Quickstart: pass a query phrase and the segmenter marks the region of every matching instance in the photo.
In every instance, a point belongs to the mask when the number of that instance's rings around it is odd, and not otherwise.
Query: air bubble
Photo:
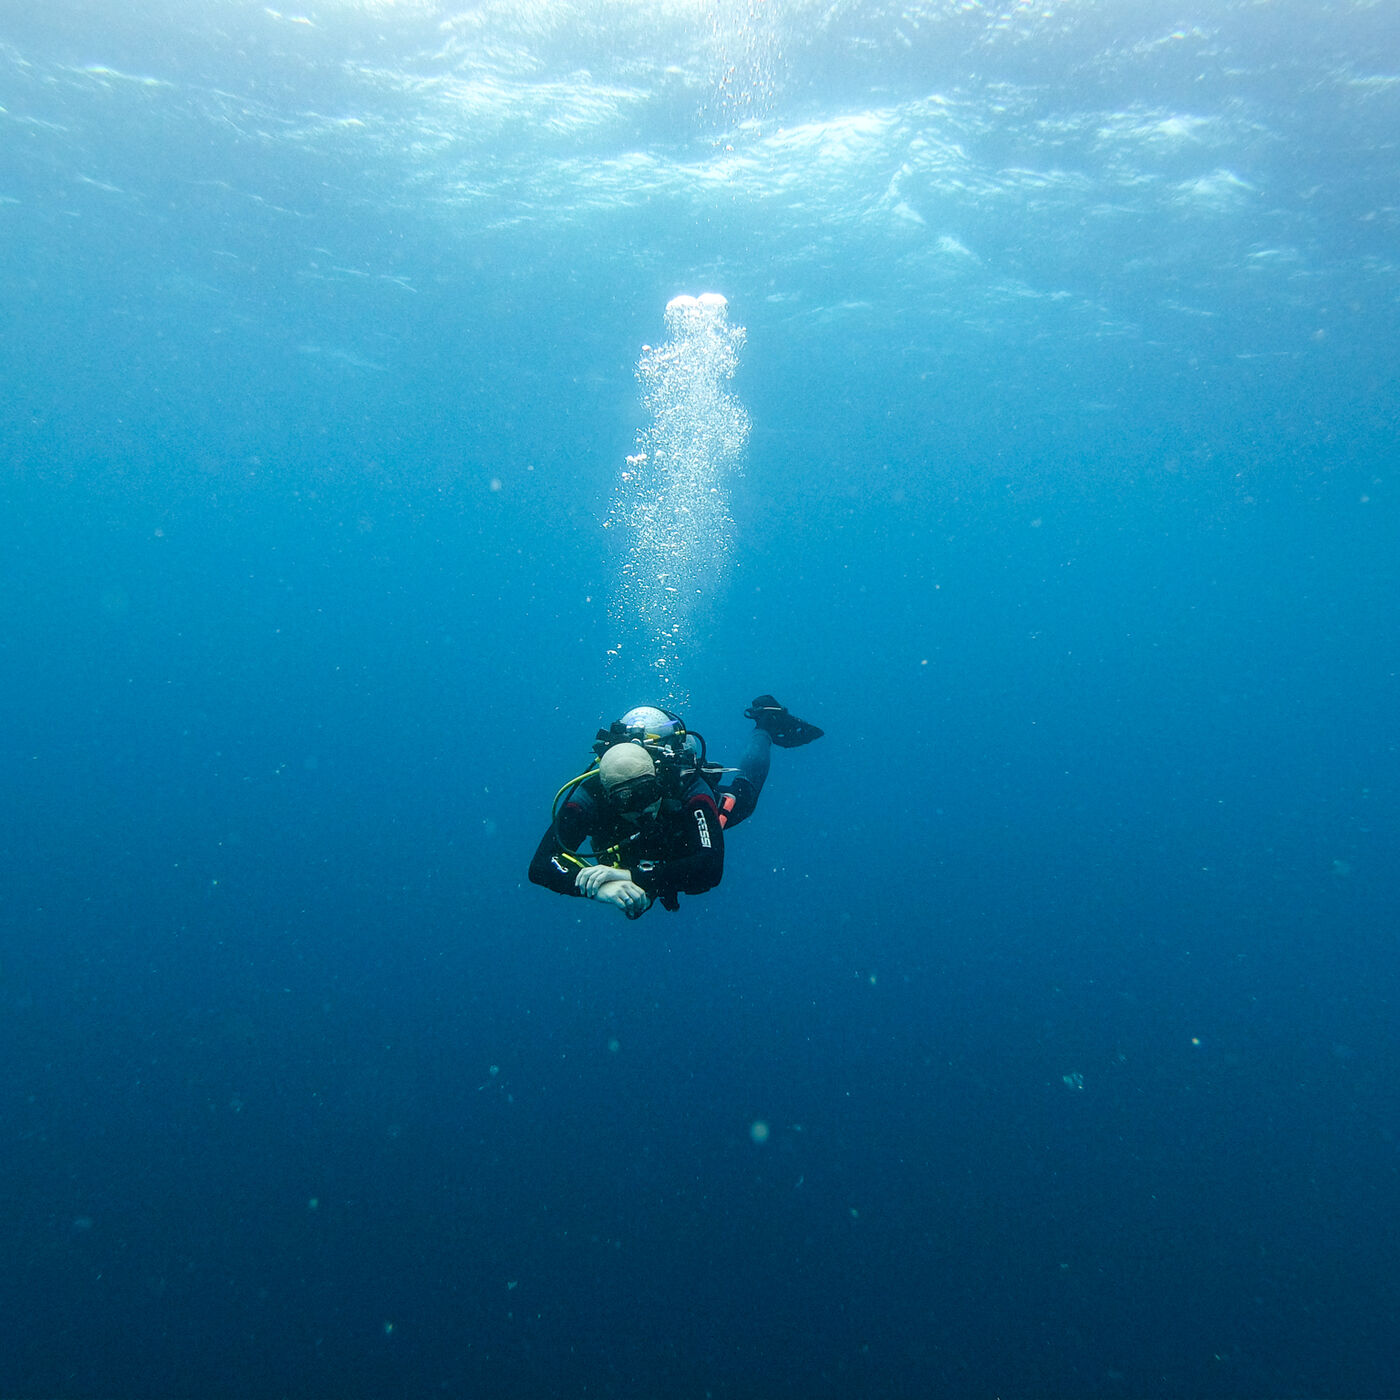
[[[661,701],[682,706],[689,697],[674,686],[706,600],[722,583],[733,534],[726,483],[740,465],[750,428],[748,414],[725,384],[734,375],[746,334],[743,327],[729,325],[727,300],[716,292],[673,297],[664,308],[668,342],[656,348],[644,346],[636,371],[650,419],[619,477],[607,526],[622,538],[624,551],[611,615],[622,637],[634,636],[674,688]],[[621,651],[621,641],[615,641],[610,654]]]

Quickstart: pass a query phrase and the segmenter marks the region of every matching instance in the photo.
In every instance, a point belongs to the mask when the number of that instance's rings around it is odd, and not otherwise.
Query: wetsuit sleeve
[[[583,897],[575,883],[576,875],[587,863],[568,853],[560,842],[560,835],[574,850],[589,836],[591,824],[591,807],[571,800],[560,809],[558,820],[546,830],[531,862],[528,873],[530,881],[561,894]]]
[[[636,863],[632,867],[633,879],[648,895],[669,907],[674,907],[676,894],[683,893],[693,895],[704,893],[719,884],[723,874],[724,838],[713,796],[707,790],[691,794],[675,816],[672,840],[668,841],[669,859]]]

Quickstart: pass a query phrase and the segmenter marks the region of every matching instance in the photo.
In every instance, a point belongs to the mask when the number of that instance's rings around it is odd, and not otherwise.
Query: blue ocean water
[[[1400,318],[1400,25],[1386,3],[875,0],[322,1],[283,9],[242,0],[0,3],[0,610],[0,1068],[0,1396],[1376,1396],[1397,1394],[1397,911]],[[636,370],[672,296],[717,291],[747,334],[731,386],[751,429],[723,484],[731,536],[689,612],[676,689],[716,755],[734,761],[752,696],[769,690],[827,731],[817,746],[778,754],[757,814],[731,837],[722,886],[632,923],[525,883],[555,788],[585,764],[595,729],[648,695],[615,606],[628,559],[608,514],[648,419]]]

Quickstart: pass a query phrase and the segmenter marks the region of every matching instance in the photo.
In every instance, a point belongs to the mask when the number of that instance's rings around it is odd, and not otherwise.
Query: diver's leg
[[[719,794],[719,806],[725,829],[730,829],[745,820],[754,810],[770,768],[772,740],[766,732],[756,728],[751,734],[735,775]]]

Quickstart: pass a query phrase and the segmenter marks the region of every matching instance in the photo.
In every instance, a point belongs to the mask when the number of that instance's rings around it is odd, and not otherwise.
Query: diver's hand
[[[599,891],[606,884],[631,880],[630,871],[603,865],[594,865],[581,870],[576,877],[576,886],[584,896],[591,898],[599,898]]]
[[[598,900],[615,906],[630,918],[636,918],[646,911],[649,901],[646,892],[627,878],[604,882],[593,897]]]

